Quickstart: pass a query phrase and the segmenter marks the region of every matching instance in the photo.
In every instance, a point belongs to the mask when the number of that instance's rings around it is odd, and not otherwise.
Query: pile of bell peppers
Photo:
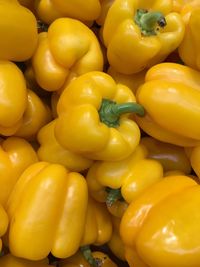
[[[2,38],[0,44],[0,267],[196,267],[200,267],[200,62],[200,0],[67,0],[0,0],[0,34]]]

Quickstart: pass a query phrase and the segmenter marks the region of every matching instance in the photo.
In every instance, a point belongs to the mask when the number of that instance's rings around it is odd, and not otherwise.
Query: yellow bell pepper
[[[117,200],[123,199],[128,203],[130,203],[138,198],[139,195],[150,186],[155,183],[159,182],[163,177],[163,170],[162,166],[158,161],[146,158],[146,149],[140,144],[136,149],[130,156],[123,160],[115,162],[103,161],[97,162],[92,165],[89,170],[86,177],[88,188],[90,195],[98,201],[100,196],[103,198],[99,200],[106,202],[108,206],[112,205]]]
[[[107,71],[108,74],[118,83],[124,84],[125,85],[130,88],[133,92],[135,94],[140,85],[142,85],[144,82],[145,78],[146,70],[141,71],[141,72],[129,75],[123,74],[116,71],[110,66]]]
[[[39,261],[30,261],[25,259],[19,258],[16,257],[9,253],[4,256],[0,257],[0,266],[5,267],[52,267],[52,265],[49,265],[47,259]]]
[[[86,215],[85,227],[83,235],[81,241],[80,246],[82,247],[87,246],[92,244],[98,246],[102,245],[106,243],[111,239],[112,231],[112,225],[111,216],[107,209],[105,204],[101,203],[98,202],[91,198],[89,198],[87,210]]]
[[[30,165],[37,162],[38,158],[36,153],[32,146],[24,139],[17,137],[9,137],[5,140],[1,140],[0,145],[0,186],[1,190],[0,199],[0,204],[5,205],[13,188],[23,171]]]
[[[91,166],[93,161],[84,157],[81,155],[68,150],[61,146],[57,141],[55,137],[54,132],[56,121],[57,120],[52,120],[51,122],[42,127],[38,133],[37,138],[38,141],[40,145],[37,151],[38,157],[41,161],[46,161],[52,163],[56,163],[60,164],[64,166],[71,171],[75,171],[79,172],[87,169]]]
[[[83,233],[85,224],[88,196],[87,185],[85,179],[81,174],[74,172],[69,172],[64,166],[57,164],[52,164],[45,162],[41,162],[30,165],[20,177],[13,190],[7,203],[6,208],[10,221],[8,233],[8,242],[11,253],[15,256],[31,260],[40,260],[46,258],[50,251],[55,257],[64,258],[71,256],[78,250]]]
[[[37,22],[35,17],[32,12],[28,9],[20,5],[17,1],[1,0],[0,11],[0,16],[1,20],[0,27],[0,35],[2,36],[0,44],[0,60],[23,61],[28,60],[33,54],[37,44],[38,33],[37,30]]]
[[[103,68],[103,57],[100,45],[94,33],[85,25],[81,22],[77,20],[69,18],[61,18],[54,21],[49,27],[47,32],[40,33],[37,47],[31,61],[36,80],[42,88],[48,91],[55,91],[60,89],[64,84],[71,72],[76,76],[83,74],[90,71],[101,71]]]
[[[108,255],[103,252],[99,251],[93,251],[92,254],[92,258],[93,256],[94,260],[93,264],[90,264],[85,258],[81,252],[78,252],[74,255],[63,261],[59,262],[59,267],[99,267],[97,266],[104,267],[117,267],[117,265],[110,259]]]
[[[111,238],[108,243],[108,246],[114,255],[118,258],[123,261],[126,261],[125,254],[125,252],[124,245],[120,236],[119,230],[120,228],[121,218],[118,218],[114,216],[112,216],[113,231],[112,234]]]
[[[76,19],[82,21],[90,21],[94,20],[99,16],[101,9],[100,1],[98,0],[87,0],[87,2],[79,0],[69,0],[65,1],[61,0],[36,0],[35,7],[36,13],[39,18],[43,21],[48,24],[52,23],[55,19],[62,17],[68,17]]]
[[[179,46],[183,38],[185,29],[184,24],[179,13],[173,12],[173,5],[171,0],[165,0],[165,2],[159,0],[147,1],[125,0],[116,0],[112,5],[108,11],[103,28],[103,37],[104,43],[107,48],[107,55],[110,65],[120,73],[129,74],[136,73],[155,64],[162,62],[167,56]]]
[[[183,40],[180,45],[178,51],[179,51],[179,55],[182,60],[185,64],[186,65],[198,70],[200,70],[200,54],[199,49],[200,41],[199,32],[198,30],[200,26],[200,2],[196,0],[192,0],[194,1],[190,1],[183,6],[181,13],[182,16],[186,27],[185,34]]]
[[[66,263],[81,264],[80,267],[85,266],[95,266],[97,256],[93,253],[91,253],[90,246],[92,244],[96,246],[100,246],[106,243],[111,239],[112,231],[112,225],[111,216],[107,210],[105,205],[97,202],[91,198],[89,198],[87,210],[86,214],[86,218],[84,231],[80,245],[80,249],[82,254],[78,252],[70,258],[65,261],[64,259],[64,267]],[[100,266],[107,266],[103,261]],[[109,264],[109,259],[108,262]]]
[[[200,200],[200,186],[193,180],[186,176],[169,176],[145,191],[136,201],[131,203],[123,215],[120,227],[120,233],[125,246],[125,255],[130,267],[148,267],[181,267],[195,267],[199,266],[200,254],[200,236],[199,238],[200,228],[199,220],[200,218],[199,210]]]
[[[146,116],[136,118],[136,121],[143,130],[153,137],[161,141],[185,147],[198,145],[200,140],[200,111],[199,107],[200,103],[200,73],[189,67],[174,63],[162,63],[156,65],[149,69],[146,75],[144,84],[137,90],[136,99],[144,108],[146,112]]]
[[[141,138],[141,144],[142,144],[147,148],[148,152],[148,158],[154,159],[158,161],[162,164],[164,172],[174,171],[178,170],[182,172],[184,174],[190,174],[191,170],[191,165],[189,160],[185,152],[184,148],[180,147],[170,144],[162,142],[159,141],[151,137],[145,137]]]
[[[8,221],[8,216],[2,205],[0,203],[0,253],[2,249],[2,242],[1,238],[6,232],[8,227],[9,219]],[[2,267],[4,267],[3,265]]]
[[[64,147],[74,152],[79,153],[91,159],[106,160],[116,161],[124,158],[128,156],[134,151],[140,140],[140,130],[136,123],[131,119],[129,119],[130,112],[135,112],[142,116],[144,112],[143,108],[135,102],[135,96],[129,88],[123,85],[115,83],[111,76],[102,72],[89,72],[73,80],[64,90],[59,99],[57,107],[58,117],[55,128],[55,136],[58,142]]]
[[[0,63],[0,71],[1,75],[0,84],[1,93],[0,112],[0,134],[6,136],[13,135],[22,124],[22,118],[26,108],[28,98],[27,97],[27,92],[25,80],[23,75],[21,71],[13,62],[1,60]]]
[[[51,120],[51,112],[49,107],[48,106],[37,94],[30,90],[27,90],[28,96],[28,101],[27,106],[23,115],[22,124],[16,132],[15,135],[16,136],[28,139],[29,140],[34,140],[39,130]]]

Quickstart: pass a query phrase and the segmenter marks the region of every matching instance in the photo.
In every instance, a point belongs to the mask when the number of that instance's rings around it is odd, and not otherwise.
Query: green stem
[[[121,115],[127,113],[135,113],[139,115],[140,116],[144,116],[145,110],[144,112],[144,108],[140,105],[136,103],[130,102],[125,103],[121,104],[117,104],[116,102],[106,99],[102,99],[102,104],[99,111],[100,120],[108,126],[111,127],[115,127],[119,126],[119,120]]]
[[[121,190],[122,189],[115,189],[107,188],[106,190],[108,193],[106,200],[106,203],[108,207],[110,207],[118,200],[122,199]]]
[[[94,267],[98,267],[98,265],[94,257],[93,256],[89,245],[85,245],[85,246],[80,247],[81,252],[86,260],[90,265]]]
[[[164,28],[167,24],[164,15],[160,12],[152,11],[148,12],[147,10],[142,9],[138,9],[136,12],[135,18],[135,22],[140,28],[143,35],[147,36],[156,35],[157,33],[157,26]]]

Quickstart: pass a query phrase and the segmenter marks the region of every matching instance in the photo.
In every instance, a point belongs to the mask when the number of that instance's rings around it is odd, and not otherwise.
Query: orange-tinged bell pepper
[[[94,163],[90,168],[87,174],[86,178],[88,186],[89,191],[92,197],[98,200],[101,195],[102,201],[106,202],[107,205],[110,206],[117,200],[124,199],[128,203],[130,203],[136,199],[137,199],[140,194],[150,186],[155,183],[159,182],[163,177],[163,170],[162,166],[158,161],[150,159],[145,158],[147,152],[145,148],[140,144],[136,149],[130,156],[125,159],[121,161],[114,162],[104,161]]]
[[[64,165],[65,167],[71,171],[77,171],[79,172],[87,169],[91,166],[93,161],[89,159],[88,159],[81,155],[68,150],[61,146],[57,141],[55,137],[54,132],[56,121],[57,120],[52,120],[51,122],[42,127],[38,133],[37,138],[38,141],[40,145],[37,151],[38,156],[41,161],[46,161],[52,163],[56,163]]]
[[[0,110],[0,134],[8,136],[13,135],[22,124],[22,118],[26,108],[27,102],[27,92],[25,80],[23,75],[21,71],[13,62],[1,60],[0,63],[0,71],[1,75],[0,84],[1,93]]]
[[[136,201],[131,203],[123,215],[120,227],[120,233],[125,246],[125,255],[130,267],[137,266],[150,266],[165,267],[169,266],[176,267],[182,266],[187,267],[198,267],[200,257],[199,246],[199,212],[198,212],[200,201],[200,186],[193,180],[186,176],[169,176],[151,187],[142,194]]]
[[[1,237],[6,233],[9,221],[8,218],[8,216],[4,209],[2,205],[0,203],[0,253],[2,249],[2,242]]]
[[[33,54],[37,44],[38,33],[37,30],[37,22],[35,17],[32,12],[28,9],[19,4],[17,1],[1,0],[0,13],[1,22],[0,23],[0,33],[2,37],[0,44],[0,60],[23,61],[28,60]]]
[[[5,140],[1,140],[0,147],[0,185],[1,191],[0,198],[0,202],[4,207],[12,190],[18,179],[24,170],[30,165],[37,162],[38,158],[36,153],[32,146],[24,139],[17,137],[9,137]]]
[[[192,1],[188,1],[183,7],[181,12],[186,28],[184,37],[178,49],[180,57],[185,64],[186,65],[198,70],[200,70],[200,54],[199,49],[200,41],[199,32],[198,30],[200,26],[200,3],[198,0],[194,0]]]
[[[117,267],[117,265],[112,261],[108,255],[103,252],[99,251],[94,251],[91,253],[94,260],[93,264],[90,264],[85,258],[81,252],[78,252],[74,255],[65,260],[60,262],[59,265],[59,267],[99,267],[97,266],[104,267]]]
[[[94,20],[99,16],[101,9],[100,1],[98,0],[89,0],[86,2],[79,0],[70,0],[66,1],[60,0],[36,0],[35,7],[36,12],[38,17],[43,21],[48,24],[52,23],[55,19],[62,17],[68,17],[76,19],[82,21],[90,21]]]
[[[9,253],[4,256],[0,257],[0,266],[5,267],[48,267],[53,266],[48,264],[48,259],[46,259],[39,261],[31,261],[24,259],[16,257]]]
[[[35,139],[38,132],[42,126],[46,125],[51,119],[51,113],[50,109],[46,103],[35,93],[31,90],[27,90],[28,96],[28,101],[27,106],[23,115],[22,124],[16,132],[15,135],[16,136],[25,138],[29,140],[33,140]]]
[[[182,172],[184,174],[190,174],[191,170],[191,165],[187,155],[184,149],[184,148],[170,144],[162,142],[151,137],[144,137],[142,138],[141,139],[141,144],[142,144],[147,148],[148,152],[148,158],[154,159],[159,161],[162,165],[165,172],[178,170]]]
[[[107,48],[107,55],[110,65],[120,73],[129,74],[136,73],[155,64],[162,62],[166,57],[180,45],[184,35],[185,27],[180,14],[173,11],[173,4],[171,0],[159,1],[161,0],[147,1],[125,0],[116,0],[111,6],[108,11],[103,28],[103,37],[104,43]]]
[[[135,96],[129,88],[121,84],[116,84],[110,75],[102,72],[89,72],[73,80],[64,90],[60,97],[57,105],[58,119],[55,128],[55,136],[58,142],[64,147],[74,152],[79,153],[91,159],[106,160],[116,161],[124,158],[128,156],[134,151],[140,140],[140,130],[136,123],[131,119],[129,119],[130,112],[135,112],[142,116],[144,112],[143,108],[135,102]]]
[[[200,140],[200,112],[199,108],[200,102],[200,73],[189,67],[174,63],[162,63],[154,66],[148,70],[145,78],[145,82],[137,91],[136,97],[138,102],[144,107],[146,116],[142,118],[138,117],[137,122],[143,130],[153,137],[161,141],[181,146],[194,146],[198,144]]]
[[[85,179],[81,174],[74,172],[69,172],[64,166],[57,164],[52,164],[45,162],[40,162],[31,165],[23,172],[15,186],[9,199],[6,208],[10,221],[8,235],[9,248],[12,254],[19,257],[31,260],[40,260],[45,258],[51,252],[55,257],[64,258],[71,256],[78,250],[84,229],[88,198],[87,185]]]
[[[90,71],[101,71],[103,68],[103,57],[100,45],[94,33],[85,25],[80,21],[69,18],[61,18],[55,20],[49,27],[47,32],[41,32],[39,35],[38,45],[32,58],[32,65],[36,80],[42,88],[48,91],[55,91],[60,89],[64,84],[71,72],[76,76],[83,74]]]

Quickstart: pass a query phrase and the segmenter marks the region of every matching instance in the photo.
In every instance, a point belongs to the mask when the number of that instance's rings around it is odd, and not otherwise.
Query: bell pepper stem
[[[94,257],[93,256],[89,245],[85,245],[85,246],[80,247],[81,252],[88,263],[93,267],[98,267],[98,265]]]
[[[107,190],[106,190],[108,193],[106,200],[106,204],[109,208],[110,207],[118,200],[122,199],[121,190],[122,189],[115,189],[107,188]]]
[[[102,100],[102,104],[99,111],[100,120],[108,126],[111,127],[115,127],[119,126],[119,120],[121,115],[127,113],[135,113],[139,115],[140,116],[144,116],[144,114],[145,112],[143,107],[139,104],[133,102],[129,102],[120,104],[118,104],[112,100],[104,99]]]
[[[136,11],[135,18],[135,22],[140,28],[142,34],[146,36],[157,35],[157,30],[158,27],[163,28],[167,25],[164,15],[160,12],[152,11],[148,12],[148,11],[143,9],[139,9]]]

